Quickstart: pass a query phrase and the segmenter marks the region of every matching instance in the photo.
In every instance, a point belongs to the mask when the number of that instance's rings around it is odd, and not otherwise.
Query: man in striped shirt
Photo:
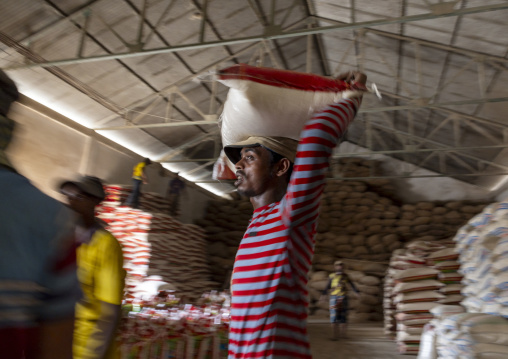
[[[307,312],[307,274],[311,266],[320,200],[325,183],[325,173],[329,165],[329,160],[334,148],[355,116],[361,101],[361,95],[355,98],[343,99],[313,116],[306,124],[298,141],[280,137],[251,137],[245,141],[224,147],[226,155],[235,164],[237,179],[235,185],[239,192],[249,197],[254,209],[252,219],[238,249],[232,276],[232,298],[229,343],[229,359],[246,358],[265,358],[278,359],[311,358],[306,326]],[[338,78],[364,86],[367,78],[363,73],[351,72]]]

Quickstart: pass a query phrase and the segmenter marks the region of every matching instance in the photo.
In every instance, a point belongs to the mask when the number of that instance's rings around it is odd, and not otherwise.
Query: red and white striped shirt
[[[309,120],[304,127],[298,147],[293,173],[285,196],[282,200],[256,209],[237,252],[232,278],[232,301],[229,340],[229,359],[246,358],[263,358],[278,359],[311,358],[306,326],[307,312],[307,284],[314,248],[314,237],[316,230],[321,195],[325,184],[325,175],[333,149],[353,119],[360,104],[360,99],[344,99],[337,103],[329,106]]]

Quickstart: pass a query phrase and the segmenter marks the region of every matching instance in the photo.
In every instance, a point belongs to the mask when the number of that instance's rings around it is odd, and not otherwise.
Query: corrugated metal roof
[[[93,128],[163,123],[174,121],[200,121],[218,116],[228,88],[213,83],[206,75],[207,71],[241,62],[330,75],[353,68],[364,70],[383,93],[382,101],[370,96],[365,98],[361,113],[347,135],[347,140],[374,152],[400,151],[390,155],[439,173],[450,174],[471,174],[471,168],[479,169],[478,177],[461,177],[466,181],[493,188],[505,175],[487,181],[479,179],[483,171],[508,172],[508,168],[501,164],[507,123],[508,39],[508,2],[496,0],[442,1],[398,0],[327,0],[211,0],[207,1],[173,0],[95,0],[89,1],[7,0],[2,2],[0,14],[0,63],[19,84],[22,92]],[[141,128],[107,131],[121,142],[163,158],[189,141],[202,138],[201,144],[179,153],[175,158],[184,159],[188,155],[191,162],[178,164],[180,171],[193,171],[194,178],[210,179],[211,165],[197,170],[204,163],[192,161],[217,155],[217,124],[195,126]],[[39,64],[68,59],[66,64],[46,68]],[[221,190],[232,190],[231,185],[210,184]],[[442,151],[441,160],[431,156],[433,149]],[[141,17],[146,2],[145,18]],[[207,3],[206,13],[201,9]],[[290,31],[299,31],[298,37]]]

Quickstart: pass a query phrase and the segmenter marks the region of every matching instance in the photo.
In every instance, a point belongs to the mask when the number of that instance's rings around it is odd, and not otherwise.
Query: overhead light
[[[22,93],[26,96],[54,111],[85,127],[90,129],[94,127],[93,121],[88,117],[84,116],[72,107],[56,103],[49,95],[34,88],[23,88]],[[145,158],[156,158],[161,154],[152,152],[141,146],[134,143],[116,131],[106,131],[96,130],[97,133],[133,152]],[[161,165],[173,173],[181,173],[182,177],[191,182],[194,182],[195,178],[191,176],[185,176],[183,169],[176,164],[166,163]],[[220,197],[229,198],[229,196],[223,191],[218,190],[211,185],[198,183],[197,185],[210,192]]]
[[[75,110],[73,107],[60,104],[56,103],[53,97],[51,97],[47,92],[39,91],[35,88],[27,88],[23,87],[20,91],[26,96],[54,111],[63,115],[64,116],[81,125],[88,128],[91,128],[93,122],[87,117],[83,116],[80,112]]]
[[[157,156],[157,154],[153,152],[147,150],[143,147],[131,142],[126,138],[122,136],[118,133],[113,131],[104,131],[96,130],[95,132],[126,148],[133,152],[134,152],[142,157],[147,158],[153,158]]]

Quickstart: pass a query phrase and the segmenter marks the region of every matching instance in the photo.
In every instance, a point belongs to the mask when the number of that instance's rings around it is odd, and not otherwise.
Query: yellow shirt
[[[139,162],[133,169],[133,173],[132,178],[140,180],[142,180],[142,177],[144,169],[146,165],[146,163],[144,162]]]
[[[344,296],[346,293],[346,282],[349,282],[349,278],[345,275],[343,274],[339,274],[333,273],[328,276],[331,280],[331,290],[330,294],[332,295],[339,296]]]
[[[115,237],[105,229],[98,229],[93,235],[90,242],[81,244],[77,250],[78,277],[84,297],[76,306],[76,316],[73,349],[75,359],[87,358],[86,344],[100,315],[100,301],[116,305],[121,305],[125,279],[125,271],[123,267],[123,258],[121,246]],[[106,358],[116,358],[112,354],[115,350],[113,341],[110,346]]]

